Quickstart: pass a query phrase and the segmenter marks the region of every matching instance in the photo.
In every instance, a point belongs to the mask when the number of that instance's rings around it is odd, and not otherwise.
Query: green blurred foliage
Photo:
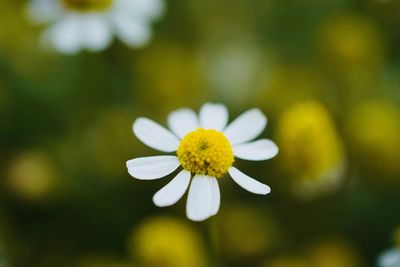
[[[373,266],[379,253],[400,239],[393,234],[400,221],[398,209],[400,184],[400,2],[396,0],[303,0],[281,1],[212,0],[168,1],[166,16],[156,24],[153,42],[143,49],[130,49],[117,41],[106,51],[96,54],[84,52],[74,56],[61,56],[42,47],[39,40],[41,29],[28,23],[24,12],[26,1],[4,0],[0,4],[0,267],[133,267],[223,266],[308,267],[354,267]],[[237,162],[246,173],[272,186],[272,193],[264,197],[250,195],[237,188],[228,177],[221,179],[222,203],[220,213],[205,223],[193,223],[185,218],[185,200],[161,211],[152,204],[151,197],[166,181],[145,183],[132,179],[127,173],[124,161],[136,157],[158,154],[134,138],[131,130],[132,122],[139,116],[149,117],[165,125],[168,112],[180,107],[190,107],[196,110],[206,101],[226,103],[231,112],[230,119],[255,105],[265,112],[270,122],[263,136],[275,140],[282,151],[275,159],[263,163]]]

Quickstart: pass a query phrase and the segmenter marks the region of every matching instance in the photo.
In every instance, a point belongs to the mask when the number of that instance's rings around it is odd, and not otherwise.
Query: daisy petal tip
[[[186,213],[188,218],[193,221],[203,221],[214,215],[218,212],[220,203],[220,197],[218,183],[215,177],[212,177],[200,175],[196,175],[193,179],[190,186],[186,206]]]
[[[246,160],[250,160],[257,161],[267,160],[273,158],[277,155],[278,151],[277,145],[272,141],[268,139],[261,139],[255,141],[234,146],[234,153],[236,157]]]
[[[258,108],[256,108],[252,109],[253,112],[255,117],[258,117],[259,121],[259,123],[263,125],[264,127],[262,128],[265,128],[268,122],[268,118],[267,117],[263,112],[262,110]]]
[[[225,108],[227,107],[223,104],[218,102],[207,102],[203,104],[203,107],[220,107]]]
[[[133,131],[136,137],[143,143],[152,148],[160,151],[167,152],[167,153],[176,151],[179,144],[179,141],[176,136],[162,126],[155,122],[146,118],[140,117],[135,120],[133,124]]]
[[[264,195],[269,194],[271,190],[269,186],[262,183],[250,177],[243,173],[239,170],[234,167],[231,167],[228,171],[233,180],[240,186],[244,189],[252,193],[257,194]]]
[[[211,214],[207,216],[197,216],[193,214],[187,214],[187,218],[192,221],[197,222],[201,222],[206,220],[211,217],[215,215],[216,214]]]
[[[262,133],[265,128],[267,124],[267,118],[260,109],[256,108],[251,108],[253,109],[248,110],[240,115],[233,121],[228,125],[224,131],[225,134],[231,143],[233,145],[242,144],[248,142],[252,140]]]
[[[266,184],[264,190],[262,194],[265,195],[272,193],[271,192],[271,188],[267,185]]]
[[[271,193],[271,188],[267,185],[260,183],[259,188],[257,189],[253,189],[252,193],[260,195],[267,195]]]
[[[272,157],[276,157],[279,153],[280,151],[278,146],[276,146],[276,150],[274,156]]]
[[[127,160],[126,163],[126,167],[128,172],[131,177],[132,175],[132,177],[137,179],[138,178],[134,177],[134,172],[132,170],[132,166],[131,168],[132,162],[135,160],[133,159],[129,160]]]
[[[142,117],[140,117],[136,119],[132,125],[132,130],[135,135],[136,135],[137,130],[138,132],[138,127],[140,127],[140,125],[145,119]]]
[[[165,207],[172,205],[172,204],[164,202],[161,201],[157,195],[154,195],[152,199],[153,202],[155,206],[162,208]]]
[[[276,144],[276,143],[270,140],[267,141],[269,141],[270,149],[271,152],[269,153],[271,153],[268,158],[269,159],[276,157],[279,153],[279,148]]]
[[[153,197],[153,202],[156,206],[160,207],[164,207],[173,205],[179,201],[182,197],[186,191],[189,185],[191,176],[189,172],[183,170],[165,186],[155,193]]]
[[[262,110],[258,108],[254,108],[255,115],[256,113],[264,122],[266,124],[268,120],[267,116],[264,114]]]
[[[128,173],[133,177],[140,180],[149,180],[158,179],[167,176],[178,168],[180,164],[178,160],[175,156],[153,156],[151,157],[136,158],[128,161],[127,162]]]

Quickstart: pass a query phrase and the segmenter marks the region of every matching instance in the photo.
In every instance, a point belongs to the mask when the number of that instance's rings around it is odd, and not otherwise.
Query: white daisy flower
[[[101,51],[108,47],[111,43],[114,35],[131,47],[139,47],[147,44],[151,37],[152,32],[150,23],[161,16],[164,10],[164,4],[163,0],[31,0],[28,5],[28,16],[34,23],[43,24],[49,24],[48,28],[43,35],[45,41],[50,43],[52,47],[59,52],[65,54],[73,54],[85,49],[91,51]]]
[[[379,257],[378,262],[378,266],[381,267],[400,267],[400,250],[395,248],[396,249],[391,249],[385,252]]]
[[[228,173],[237,184],[252,193],[264,195],[270,193],[270,187],[248,176],[232,166],[236,158],[258,161],[273,158],[278,152],[278,148],[272,140],[264,139],[253,141],[266,127],[267,119],[259,109],[250,109],[238,117],[227,126],[228,118],[228,110],[224,105],[207,103],[202,106],[198,117],[192,109],[184,108],[172,112],[168,117],[168,125],[171,132],[153,121],[146,118],[138,118],[133,125],[133,132],[142,142],[150,147],[163,152],[176,152],[176,155],[169,155],[135,158],[126,162],[129,174],[135,178],[142,180],[149,180],[161,178],[170,174],[181,166],[182,170],[165,186],[154,195],[153,200],[156,206],[163,207],[175,204],[184,194],[189,186],[186,209],[187,217],[194,221],[202,221],[218,213],[220,202],[220,195],[218,180]]]

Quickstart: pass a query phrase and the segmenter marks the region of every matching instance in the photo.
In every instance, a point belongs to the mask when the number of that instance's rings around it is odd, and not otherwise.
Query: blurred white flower
[[[399,267],[400,265],[400,250],[396,248],[395,249],[391,249],[385,252],[379,257],[378,262],[378,267]]]
[[[251,39],[246,41],[241,41],[231,40],[228,42],[221,42],[219,39],[217,45],[212,45],[203,52],[203,68],[207,76],[209,87],[224,98],[234,103],[245,102],[255,98],[265,89],[260,85],[268,75],[268,63],[272,59],[265,60],[265,50],[259,47],[256,40]]]
[[[127,161],[128,174],[138,179],[145,180],[157,179],[169,175],[180,166],[184,167],[173,180],[155,194],[152,201],[160,207],[173,205],[182,197],[189,186],[192,174],[194,175],[189,189],[186,210],[188,218],[195,221],[202,221],[217,213],[220,205],[220,193],[217,179],[221,178],[228,172],[234,181],[249,192],[266,195],[271,192],[269,187],[244,174],[232,165],[235,157],[247,160],[266,160],[274,157],[278,152],[278,148],[272,140],[264,139],[250,142],[264,130],[268,120],[259,109],[251,109],[236,118],[232,123],[227,126],[228,118],[228,110],[223,104],[208,104],[203,105],[198,116],[193,110],[186,108],[180,109],[169,114],[168,119],[168,125],[172,132],[146,118],[138,118],[133,125],[133,132],[146,145],[163,152],[176,152],[177,156],[172,155],[137,158]]]
[[[140,47],[146,45],[151,38],[152,34],[151,23],[162,15],[164,8],[164,4],[163,0],[31,0],[28,5],[28,16],[33,23],[40,24],[49,24],[43,35],[44,41],[50,43],[53,48],[59,52],[65,54],[74,54],[84,49],[95,52],[103,50],[111,44],[114,34],[126,44],[132,47]]]

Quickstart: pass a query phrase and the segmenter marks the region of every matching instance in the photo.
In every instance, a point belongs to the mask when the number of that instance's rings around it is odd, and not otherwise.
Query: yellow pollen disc
[[[183,168],[192,173],[211,176],[219,178],[223,176],[232,165],[234,161],[234,157],[231,145],[230,143],[223,133],[213,130],[208,130],[200,128],[187,134],[181,141],[177,151],[178,158]]]
[[[112,3],[113,0],[61,0],[62,4],[68,9],[78,12],[83,12],[100,11],[104,10],[110,7]]]

